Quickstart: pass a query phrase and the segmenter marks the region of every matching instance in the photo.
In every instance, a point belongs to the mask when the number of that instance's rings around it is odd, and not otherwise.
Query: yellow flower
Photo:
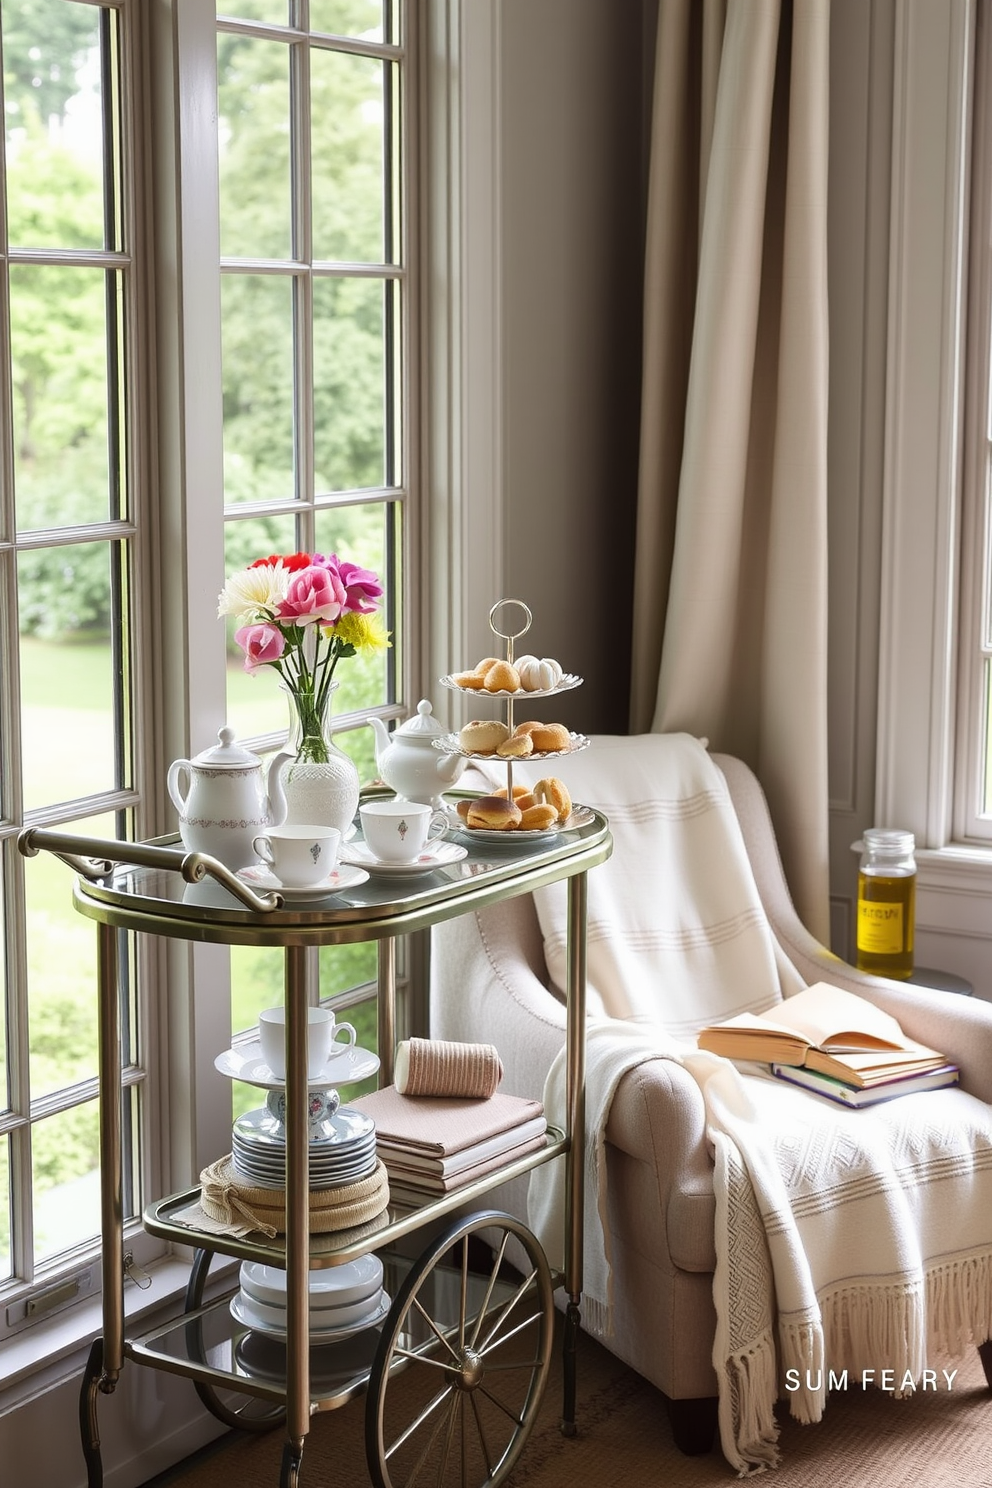
[[[358,653],[374,654],[388,649],[391,643],[381,614],[376,611],[366,614],[351,612],[344,613],[332,627],[328,627],[325,632],[329,636],[333,635],[342,643],[352,645]]]

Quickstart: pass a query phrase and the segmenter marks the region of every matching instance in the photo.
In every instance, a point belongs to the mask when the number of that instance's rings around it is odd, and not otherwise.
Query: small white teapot
[[[443,791],[453,785],[466,767],[467,757],[443,752],[434,747],[433,740],[441,737],[447,732],[432,715],[432,704],[426,699],[418,703],[417,714],[399,727],[390,735],[381,719],[373,716],[367,720],[376,737],[376,766],[381,779],[399,796],[409,801],[440,806]]]
[[[286,803],[280,779],[281,765],[291,755],[279,754],[269,767],[269,794],[265,789],[261,758],[234,742],[234,730],[226,726],[219,731],[219,743],[191,759],[178,759],[171,764],[167,778],[168,791],[179,815],[179,833],[186,849],[208,853],[233,871],[253,865],[259,860],[252,844],[254,838],[270,826],[282,824],[286,815]],[[185,797],[180,790],[180,776],[186,772],[189,783]]]

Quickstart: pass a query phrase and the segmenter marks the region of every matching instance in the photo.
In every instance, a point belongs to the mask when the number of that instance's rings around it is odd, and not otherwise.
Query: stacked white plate
[[[311,1271],[309,1281],[309,1334],[312,1343],[328,1343],[348,1337],[382,1321],[390,1305],[390,1299],[382,1287],[383,1265],[376,1255],[370,1254],[341,1266]],[[235,1319],[247,1327],[277,1338],[286,1338],[286,1271],[257,1262],[243,1262],[240,1272],[241,1290],[231,1299],[230,1308]]]
[[[312,1126],[309,1144],[309,1182],[312,1189],[325,1189],[360,1180],[374,1171],[376,1164],[376,1135],[374,1121],[355,1108],[342,1106]],[[235,1121],[232,1133],[232,1155],[235,1172],[241,1181],[253,1187],[278,1189],[285,1188],[286,1152],[284,1127],[266,1107],[246,1112]]]

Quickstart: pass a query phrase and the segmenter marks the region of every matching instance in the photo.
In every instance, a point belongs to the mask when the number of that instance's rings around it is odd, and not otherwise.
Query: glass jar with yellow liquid
[[[858,884],[857,931],[857,966],[859,970],[898,979],[907,979],[913,974],[916,870],[914,834],[903,830],[874,828],[864,831]]]

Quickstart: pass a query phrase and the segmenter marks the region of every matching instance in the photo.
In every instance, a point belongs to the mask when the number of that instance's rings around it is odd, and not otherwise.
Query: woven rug
[[[779,1405],[783,1465],[766,1477],[771,1488],[821,1488],[832,1483],[893,1488],[992,1488],[992,1402],[976,1352],[968,1355],[951,1387],[899,1401],[875,1388],[835,1391],[823,1421],[806,1427],[790,1419],[786,1405]],[[722,1488],[739,1481],[718,1448],[703,1457],[685,1458],[673,1445],[663,1396],[589,1337],[580,1338],[577,1437],[565,1438],[560,1434],[561,1378],[558,1349],[540,1413],[508,1488]],[[233,1434],[145,1487],[153,1488],[271,1488],[278,1483],[283,1437],[279,1429],[261,1438]],[[333,1484],[335,1488],[369,1488],[364,1442],[364,1398],[340,1410],[315,1417],[307,1441],[301,1477],[303,1484]]]

